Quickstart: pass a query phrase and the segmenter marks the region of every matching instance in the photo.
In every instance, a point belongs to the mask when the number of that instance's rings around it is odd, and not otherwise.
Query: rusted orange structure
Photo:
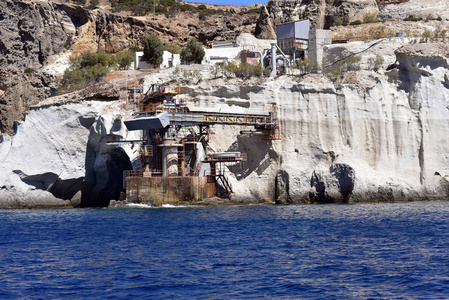
[[[269,111],[257,114],[227,113],[218,112],[212,109],[203,108],[190,109],[183,100],[177,97],[180,92],[180,88],[153,84],[146,93],[127,102],[134,105],[135,111],[133,115],[124,122],[129,130],[138,130],[142,132],[142,138],[139,142],[140,146],[140,156],[136,170],[125,171],[124,185],[128,201],[159,206],[166,204],[176,205],[196,202],[210,197],[229,197],[232,193],[232,187],[224,171],[226,164],[244,163],[247,154],[238,152],[214,152],[208,144],[209,140],[210,128],[215,124],[252,126],[261,133],[263,139],[279,139],[279,125],[275,106]]]

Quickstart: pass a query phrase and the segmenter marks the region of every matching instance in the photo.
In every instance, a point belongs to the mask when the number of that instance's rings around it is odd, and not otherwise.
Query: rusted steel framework
[[[246,153],[234,152],[214,152],[209,145],[210,127],[217,124],[228,125],[251,126],[258,132],[262,134],[263,139],[272,140],[280,138],[276,105],[272,105],[271,110],[258,114],[253,113],[249,114],[242,113],[220,112],[197,108],[193,112],[189,109],[185,102],[177,96],[181,91],[180,87],[170,87],[164,84],[160,85],[153,84],[145,94],[141,93],[137,101],[132,102],[136,112],[124,122],[129,130],[141,130],[143,134],[140,150],[140,159],[136,170],[128,171],[124,173],[127,193],[127,199],[139,201],[152,201],[158,204],[169,203],[175,203],[176,199],[180,199],[196,201],[205,197],[220,196],[229,196],[233,192],[232,187],[225,173],[226,166],[230,167],[241,166],[247,159]],[[142,91],[137,87],[128,85],[123,90],[130,92]]]

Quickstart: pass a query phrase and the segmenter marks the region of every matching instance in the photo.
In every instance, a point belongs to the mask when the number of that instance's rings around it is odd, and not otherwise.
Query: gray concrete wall
[[[324,46],[332,44],[332,31],[328,30],[315,29],[310,31],[309,37],[309,41],[308,58],[310,62],[321,64],[323,63],[323,50]]]

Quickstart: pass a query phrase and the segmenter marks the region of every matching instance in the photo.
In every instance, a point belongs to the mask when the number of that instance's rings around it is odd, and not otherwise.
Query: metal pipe
[[[276,67],[276,56],[277,44],[275,43],[271,43],[271,70],[270,77],[276,77],[277,72]]]

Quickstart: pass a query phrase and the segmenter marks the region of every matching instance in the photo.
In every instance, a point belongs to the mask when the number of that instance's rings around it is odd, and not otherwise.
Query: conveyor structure
[[[138,130],[142,132],[140,161],[136,170],[126,171],[124,182],[127,200],[134,202],[143,202],[158,206],[165,204],[177,204],[200,201],[206,198],[216,197],[229,197],[232,193],[232,187],[224,172],[226,164],[241,164],[247,159],[245,153],[235,152],[214,152],[208,144],[209,139],[210,127],[216,124],[250,126],[256,129],[250,133],[259,132],[262,138],[267,140],[280,139],[276,107],[273,105],[269,111],[249,113],[223,112],[208,108],[190,108],[179,98],[180,88],[173,88],[166,85],[152,85],[139,103],[134,103],[136,112],[124,122],[129,131]]]

